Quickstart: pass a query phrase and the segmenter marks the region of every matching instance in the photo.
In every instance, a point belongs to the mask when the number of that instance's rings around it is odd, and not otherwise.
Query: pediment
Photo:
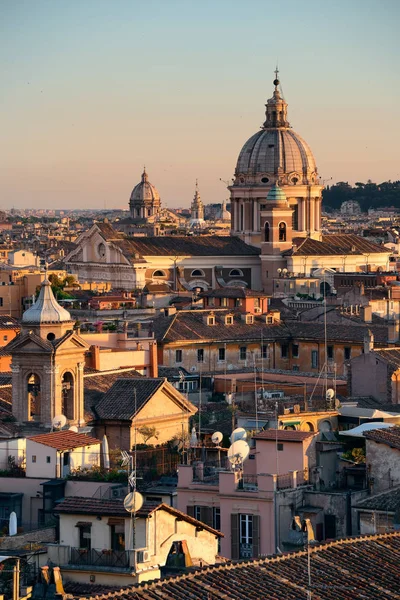
[[[44,353],[42,352],[51,353],[52,351],[52,346],[50,342],[43,340],[37,335],[28,333],[17,336],[11,343],[7,345],[5,349],[11,354],[22,352],[37,352]]]
[[[60,339],[55,341],[54,345],[58,352],[60,349],[65,350],[71,349],[72,350],[76,350],[78,349],[83,351],[87,351],[90,347],[88,343],[76,333],[72,332]]]

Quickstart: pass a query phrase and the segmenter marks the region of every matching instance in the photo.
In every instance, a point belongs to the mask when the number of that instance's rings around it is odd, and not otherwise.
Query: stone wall
[[[0,537],[0,546],[1,550],[7,550],[20,549],[32,543],[38,543],[55,542],[56,536],[56,531],[54,527],[46,527],[48,528],[39,529],[10,537],[8,536]]]

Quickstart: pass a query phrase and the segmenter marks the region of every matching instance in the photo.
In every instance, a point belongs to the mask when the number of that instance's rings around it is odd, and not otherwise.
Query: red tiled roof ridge
[[[204,567],[198,568],[193,572],[171,577],[167,577],[160,580],[145,582],[145,583],[122,589],[117,592],[113,592],[88,598],[83,598],[79,600],[105,600],[109,598],[117,598],[123,596],[128,599],[131,593],[134,600],[137,594],[143,591],[161,589],[170,582],[177,583],[188,580],[192,580],[200,574],[207,573],[213,573],[218,571],[247,568],[252,565],[258,565],[273,564],[279,562],[289,561],[302,556],[307,556],[308,549],[298,551],[290,552],[280,555],[274,555],[257,559],[244,559],[237,561],[232,561],[226,564],[210,565]],[[363,543],[367,541],[382,541],[394,538],[400,538],[400,531],[347,537],[323,543],[316,543],[309,547],[312,554],[337,546]],[[276,580],[284,583],[287,579],[286,575],[279,576],[275,574]],[[206,589],[207,584],[203,582],[202,589]],[[210,589],[215,596],[215,588],[210,588]],[[304,586],[299,585],[299,589],[303,590]],[[221,598],[228,598],[224,594]],[[191,596],[195,599],[199,596]]]

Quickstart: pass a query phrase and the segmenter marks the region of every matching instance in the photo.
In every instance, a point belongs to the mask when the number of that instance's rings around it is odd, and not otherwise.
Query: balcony
[[[249,492],[257,492],[258,490],[258,484],[257,475],[245,475],[247,474],[243,475],[241,479],[239,480],[237,489],[242,491]]]
[[[51,561],[65,569],[91,570],[91,569],[115,572],[128,572],[132,570],[134,566],[134,551],[120,551],[108,549],[86,549],[60,545],[56,544],[48,544],[48,556]]]

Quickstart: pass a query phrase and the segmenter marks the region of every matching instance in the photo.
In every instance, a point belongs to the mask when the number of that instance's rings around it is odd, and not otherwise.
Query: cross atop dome
[[[286,128],[290,127],[289,123],[287,120],[287,104],[280,94],[279,87],[280,81],[278,78],[279,71],[277,66],[275,72],[275,78],[273,81],[275,88],[273,93],[273,97],[267,100],[266,109],[266,119],[262,127],[263,129],[278,128]]]

